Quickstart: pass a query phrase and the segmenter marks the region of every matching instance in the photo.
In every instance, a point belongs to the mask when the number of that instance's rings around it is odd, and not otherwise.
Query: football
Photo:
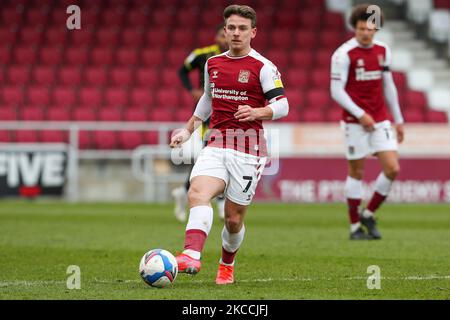
[[[166,250],[160,249],[154,249],[145,253],[140,262],[139,268],[139,272],[144,282],[153,287],[162,288],[171,285],[174,281],[178,273],[178,266],[177,262],[175,258],[171,253]]]

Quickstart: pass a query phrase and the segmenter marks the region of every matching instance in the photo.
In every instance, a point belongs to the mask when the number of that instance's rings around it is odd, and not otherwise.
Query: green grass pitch
[[[216,286],[214,282],[221,248],[220,235],[222,224],[217,215],[203,254],[201,272],[195,276],[179,274],[173,286],[163,289],[151,288],[141,281],[137,269],[141,257],[148,249],[163,248],[174,253],[182,248],[185,225],[177,222],[172,213],[172,205],[132,204],[68,204],[60,202],[33,202],[1,201],[0,209],[0,299],[244,299],[450,299],[450,205],[385,205],[379,213],[379,226],[383,236],[382,241],[352,242],[348,240],[348,223],[344,204],[252,204],[246,219],[246,239],[237,256],[235,284],[222,287]],[[69,265],[78,265],[81,270],[81,290],[69,290],[66,286],[67,277],[66,270]],[[381,289],[368,290],[367,285],[367,268],[371,265],[379,266],[381,273]]]

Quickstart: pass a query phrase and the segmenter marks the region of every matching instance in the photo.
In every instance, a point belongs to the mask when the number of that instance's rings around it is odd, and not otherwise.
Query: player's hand
[[[170,147],[173,148],[177,148],[179,147],[190,138],[191,134],[187,129],[183,128],[184,129],[177,129],[173,131],[171,138]]]
[[[402,124],[396,124],[395,126],[397,138],[398,143],[402,143],[404,140],[404,128]]]
[[[194,98],[195,102],[198,102],[203,94],[203,90],[199,89],[193,89],[191,92],[192,97]]]
[[[257,110],[247,105],[239,105],[238,107],[238,111],[233,116],[241,122],[245,122],[254,121],[257,119]]]
[[[360,124],[363,126],[366,131],[371,132],[375,130],[375,122],[374,120],[369,114],[365,113],[364,114],[359,120]]]

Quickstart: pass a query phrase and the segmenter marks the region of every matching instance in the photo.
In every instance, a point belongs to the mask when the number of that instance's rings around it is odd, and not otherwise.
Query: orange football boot
[[[193,258],[188,255],[182,253],[175,257],[177,258],[176,259],[178,264],[178,272],[183,273],[185,273],[193,275],[197,274],[200,270],[201,266],[201,261]]]
[[[216,284],[221,285],[231,284],[234,283],[234,266],[228,266],[221,263],[220,262],[218,272],[216,278]]]

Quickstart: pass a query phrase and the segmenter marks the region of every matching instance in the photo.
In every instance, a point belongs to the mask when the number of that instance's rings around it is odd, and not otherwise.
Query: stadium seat
[[[165,87],[179,87],[181,86],[181,82],[178,75],[178,68],[165,68],[163,71],[161,76],[162,84]]]
[[[153,95],[150,88],[148,87],[139,87],[132,89],[130,95],[131,101],[131,105],[139,107],[145,107],[153,105],[154,102]]]
[[[102,86],[106,85],[109,81],[109,77],[106,68],[102,67],[89,67],[91,68],[86,68],[84,72],[85,74],[85,80],[87,85]]]
[[[47,109],[46,118],[47,120],[52,121],[67,121],[72,120],[71,118],[71,114],[67,108],[61,106],[61,105],[57,105],[51,107]]]
[[[117,67],[110,70],[110,83],[115,86],[130,86],[132,85],[134,81],[133,77],[133,73],[131,69],[126,67]]]
[[[30,81],[30,70],[28,66],[12,66],[7,69],[7,73],[6,78],[8,83],[14,85],[25,85],[29,83]]]
[[[158,144],[159,140],[159,136],[158,132],[154,131],[145,131],[147,132],[143,132],[143,140],[144,144],[153,145]]]
[[[153,68],[139,68],[136,72],[136,85],[141,86],[145,86],[152,87],[157,85],[160,81],[159,77],[155,69]]]
[[[286,89],[286,90],[285,94],[289,102],[290,112],[289,110],[290,113],[291,109],[299,110],[302,108],[304,108],[305,100],[303,92],[301,91],[301,87],[296,88],[290,85],[290,89]]]
[[[0,63],[4,65],[8,65],[10,63],[11,59],[11,49],[9,45],[4,45],[0,47]]]
[[[323,21],[323,26],[328,33],[330,29],[335,30],[344,30],[345,26],[344,18],[342,14],[337,12],[324,12]]]
[[[189,50],[185,49],[173,49],[168,52],[166,56],[167,61],[166,62],[166,67],[171,68],[178,68],[182,66],[186,57],[190,54]]]
[[[17,120],[17,108],[15,107],[2,106],[1,108],[0,106],[0,117],[1,121],[13,121]]]
[[[279,28],[283,28],[294,29],[297,27],[298,23],[298,18],[296,12],[296,10],[288,9],[289,8],[284,8],[277,12],[277,13],[274,17],[275,25]],[[293,4],[298,3],[295,1],[288,1],[288,2]]]
[[[56,65],[60,64],[63,60],[63,53],[60,47],[48,46],[46,47],[41,47],[39,51],[39,55],[40,61],[41,64],[50,65]]]
[[[103,108],[98,111],[98,120],[103,121],[120,121],[122,120],[121,109],[119,108]]]
[[[101,27],[103,28],[97,30],[96,33],[96,45],[99,46],[106,46],[113,47],[118,45],[119,41],[119,33],[117,29],[111,29],[111,27]],[[116,25],[116,22],[114,22],[114,25]],[[111,22],[112,21],[108,22],[110,24]]]
[[[171,34],[171,46],[174,47],[181,48],[185,48],[188,50],[194,47],[194,42],[195,40],[192,33],[192,30],[184,28],[180,29],[175,29]]]
[[[125,25],[129,27],[135,28],[137,27],[141,28],[145,28],[148,23],[150,19],[148,14],[144,10],[138,9],[133,9],[129,11],[128,11],[126,16],[125,19]]]
[[[274,48],[277,48],[278,50],[286,52],[286,49],[291,47],[292,43],[292,31],[289,29],[275,29],[271,31],[270,45]]]
[[[65,45],[69,34],[67,29],[61,28],[59,26],[55,27],[48,27],[44,35],[44,41],[46,45],[52,46],[56,45],[63,46]]]
[[[3,24],[3,25],[12,26],[17,26],[21,24],[23,19],[23,16],[22,11],[16,10],[16,8],[12,7],[10,8],[4,8],[1,15],[1,20]]]
[[[19,105],[23,104],[24,100],[24,96],[22,87],[20,86],[5,86],[2,88],[3,104],[8,105]]]
[[[109,87],[105,92],[105,105],[114,107],[119,106],[117,107],[127,106],[128,104],[128,95],[126,90],[119,87]]]
[[[116,64],[123,66],[133,66],[137,64],[138,62],[138,53],[135,48],[123,48],[123,47],[118,50],[117,49],[116,58]]]
[[[164,108],[156,108],[150,113],[149,118],[150,121],[160,122],[164,122],[173,121],[174,119],[174,115],[172,111],[171,110],[167,110],[167,108],[163,109]]]
[[[72,117],[75,121],[94,121],[97,119],[96,114],[93,108],[89,107],[83,107],[79,108],[76,108],[73,110]]]
[[[134,121],[138,122],[143,121],[148,121],[147,110],[141,107],[133,107],[131,108],[126,108],[124,111],[123,119],[126,121]]]
[[[30,86],[32,87],[28,87],[27,91],[28,97],[28,102],[30,105],[41,106],[45,106],[49,104],[50,102],[50,95],[48,87],[42,86]]]
[[[325,116],[325,120],[329,122],[339,122],[342,118],[342,114],[343,112],[341,107],[337,106],[333,106],[328,109],[324,111]]]
[[[36,50],[34,46],[23,45],[15,48],[13,53],[13,57],[16,64],[23,65],[31,65],[35,63],[37,59],[37,57]]]
[[[59,80],[59,84],[64,85],[80,85],[82,80],[81,69],[78,67],[74,67],[68,66],[70,67],[60,67],[58,70],[59,74],[58,78]]]
[[[53,102],[55,106],[63,107],[64,106],[71,106],[76,104],[77,99],[75,90],[71,87],[57,87],[53,89]]]
[[[325,30],[325,31],[320,33],[318,45],[323,50],[328,50],[330,51],[330,55],[340,46],[341,46],[344,41],[344,39],[343,34],[339,31],[330,31],[326,29]]]
[[[406,102],[405,106],[408,110],[412,109],[419,110],[423,111],[426,108],[427,104],[426,97],[423,92],[410,90],[406,92],[405,96]]]
[[[302,69],[289,69],[288,71],[282,74],[282,80],[285,85],[285,87],[295,89],[302,89],[310,86],[310,76],[309,72]]]
[[[292,67],[306,69],[311,68],[313,61],[313,56],[312,51],[306,50],[295,50],[290,52],[290,64]]]
[[[0,130],[0,142],[11,142],[10,132],[6,130]]]
[[[85,28],[80,29],[82,30],[73,30],[69,32],[70,36],[69,40],[71,45],[76,46],[90,46],[93,44],[94,40],[94,34],[93,30]]]
[[[406,90],[407,86],[407,82],[405,74],[401,72],[392,72],[393,78],[396,86],[399,92],[401,91],[402,92]]]
[[[303,30],[307,30],[316,31],[321,27],[322,16],[322,12],[320,10],[316,9],[304,9],[300,11],[298,15],[298,19],[300,24],[300,28]]]
[[[179,106],[180,103],[178,93],[176,89],[170,88],[163,88],[165,89],[160,89],[156,94],[156,105],[158,108],[162,108],[166,109],[169,107],[175,107]]]
[[[69,65],[76,66],[86,65],[87,64],[89,59],[88,56],[88,49],[85,47],[69,47],[65,49],[66,61],[65,63]]]
[[[22,44],[31,45],[38,45],[41,43],[43,32],[42,28],[37,28],[36,26],[32,26],[30,27],[25,27],[21,29],[20,34],[19,40]]]
[[[164,29],[152,29],[146,33],[144,36],[146,46],[150,47],[159,48],[165,48],[169,45],[169,41],[170,39],[168,31]]]
[[[325,113],[323,109],[319,108],[308,108],[304,110],[303,110],[300,115],[301,121],[308,122],[325,122],[326,120],[324,113]]]
[[[285,50],[278,49],[275,49],[268,51],[266,56],[272,63],[276,65],[278,69],[282,72],[289,69],[289,56],[287,51]]]
[[[105,47],[101,46],[102,47],[95,47],[91,52],[91,63],[96,66],[108,66],[114,63],[114,53],[113,49],[109,47]]]
[[[121,45],[124,46],[129,46],[135,48],[142,46],[144,42],[143,33],[141,30],[137,30],[136,28],[131,28],[129,27],[121,32]],[[130,26],[130,24],[127,24],[127,26]]]
[[[42,121],[45,117],[45,115],[43,107],[37,106],[28,106],[21,108],[20,117],[21,120],[28,121]]]
[[[142,132],[136,131],[123,131],[119,133],[119,137],[118,138],[120,147],[127,150],[131,150],[136,148],[144,143]]]
[[[79,131],[78,140],[78,144],[80,149],[89,149],[93,147],[92,136],[92,132],[88,131]]]
[[[33,8],[26,11],[26,20],[28,24],[41,27],[46,25],[48,13],[44,10],[39,8]]]
[[[189,120],[192,116],[193,114],[193,110],[190,108],[184,108],[182,109],[177,109],[175,113],[174,111],[173,121],[185,122]]]
[[[89,107],[98,108],[103,104],[103,97],[102,93],[99,89],[92,87],[84,87],[80,89],[79,93],[80,105],[85,107]]]
[[[304,30],[303,28],[299,30],[301,31],[297,31],[294,36],[294,44],[293,42],[294,47],[298,50],[311,50],[315,48],[317,44],[318,40],[317,33],[311,30]]]
[[[41,66],[36,66],[33,70],[32,74],[32,78],[35,84],[42,85],[51,85],[55,83],[56,75],[55,69],[53,67]]]
[[[418,123],[425,122],[425,119],[424,112],[420,110],[415,109],[405,112],[403,115],[405,119],[405,122]]]
[[[15,141],[19,143],[35,143],[39,141],[39,131],[31,130],[18,130],[14,132],[15,140]]]
[[[316,52],[315,57],[315,65],[314,63],[315,68],[322,68],[320,69],[330,68],[331,63],[331,59],[333,52],[334,51],[331,49],[326,50],[325,48],[324,50],[320,50]]]
[[[11,27],[7,25],[3,26],[0,26],[0,40],[2,45],[15,43],[14,42],[16,41],[17,33],[16,28]]]
[[[329,90],[330,86],[330,74],[328,69],[316,69],[312,71],[311,76],[311,80],[312,85],[314,88],[323,89]]]
[[[307,92],[306,93],[306,100],[305,102],[308,109],[309,109],[313,108],[314,110],[326,108],[330,105],[330,98],[329,91],[324,89],[312,89]]]
[[[66,131],[56,130],[43,130],[41,133],[41,141],[45,143],[67,143],[68,141],[68,135]]]
[[[117,133],[118,132],[110,131],[94,131],[93,134],[93,140],[95,144],[96,148],[105,150],[118,148]]]
[[[163,64],[165,60],[164,59],[164,55],[162,50],[158,49],[151,48],[147,48],[141,51],[141,61],[144,66],[159,66]]]
[[[429,110],[426,113],[426,120],[427,122],[440,123],[448,123],[449,121],[447,114],[445,112]]]

